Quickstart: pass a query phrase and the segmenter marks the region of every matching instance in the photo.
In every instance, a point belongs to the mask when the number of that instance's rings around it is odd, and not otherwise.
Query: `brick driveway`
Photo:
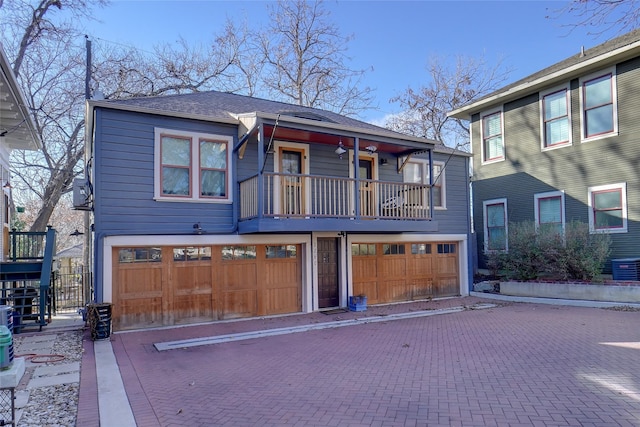
[[[516,303],[499,304],[494,308],[461,311],[456,313],[300,333],[160,352],[153,347],[153,343],[267,327],[281,327],[302,322],[324,322],[355,315],[351,313],[329,316],[318,314],[161,330],[114,334],[111,341],[138,426],[388,426],[595,425],[640,425],[640,312]],[[469,297],[435,303],[436,308],[497,302]],[[424,309],[405,304],[404,310]]]

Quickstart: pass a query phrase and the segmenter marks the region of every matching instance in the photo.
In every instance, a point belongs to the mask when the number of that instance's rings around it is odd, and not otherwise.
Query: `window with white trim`
[[[581,132],[583,140],[595,139],[609,136],[617,134],[618,130],[617,119],[617,94],[615,68],[611,68],[600,73],[591,75],[584,78],[580,79],[582,121]]]
[[[430,181],[429,175],[430,171],[428,160],[416,159],[412,159],[405,164],[403,171],[403,181],[407,183],[415,183],[428,185]],[[439,209],[446,209],[445,184],[445,173],[444,162],[434,162],[433,167],[434,182],[433,185],[433,198],[434,208]],[[428,201],[428,191],[424,196]]]
[[[508,249],[508,240],[507,242],[508,232],[507,201],[506,197],[501,199],[496,199],[483,201],[484,231],[485,236],[484,243],[485,251],[499,251]]]
[[[590,231],[595,232],[623,233],[627,232],[627,212],[626,183],[621,183],[609,185],[589,187],[588,191],[589,221]]]
[[[549,91],[543,92],[540,95],[541,100],[540,104],[542,121],[542,145],[543,149],[557,148],[563,146],[570,145],[572,141],[571,134],[570,105],[570,92],[568,86],[560,88],[555,88]]]
[[[483,162],[486,163],[504,160],[504,154],[503,121],[503,114],[501,109],[481,116],[481,126],[482,144]]]
[[[155,128],[155,183],[154,196],[156,200],[224,202],[231,202],[231,173],[230,166],[232,137]]]
[[[554,191],[552,192],[548,192],[536,194],[534,196],[534,212],[536,227],[539,228],[553,229],[559,234],[564,234],[565,222],[564,191]]]

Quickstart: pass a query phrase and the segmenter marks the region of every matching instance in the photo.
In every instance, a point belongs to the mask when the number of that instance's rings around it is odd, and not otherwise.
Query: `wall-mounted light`
[[[386,158],[380,158],[379,162],[381,166],[382,165],[387,165],[388,163],[388,159]]]
[[[202,234],[204,231],[201,226],[200,223],[197,223],[193,224],[193,229],[195,234]]]
[[[369,152],[371,154],[375,153],[377,151],[377,147],[372,145],[370,145],[366,147],[365,146],[365,150]]]
[[[342,159],[344,154],[348,151],[345,149],[341,140],[339,140],[339,142],[338,146],[335,151],[336,154],[338,154],[339,158]]]
[[[9,181],[6,181],[4,185],[3,184],[3,188],[7,189],[11,189],[12,187]]]

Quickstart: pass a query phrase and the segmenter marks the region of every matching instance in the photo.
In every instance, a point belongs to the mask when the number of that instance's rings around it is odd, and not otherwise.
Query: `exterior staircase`
[[[38,326],[40,331],[51,319],[51,292],[53,276],[53,260],[55,253],[56,230],[49,226],[46,232],[23,232],[13,231],[9,233],[10,239],[10,251],[8,260],[0,262],[0,304],[13,306],[12,320],[14,333],[19,333],[23,327],[32,326]]]

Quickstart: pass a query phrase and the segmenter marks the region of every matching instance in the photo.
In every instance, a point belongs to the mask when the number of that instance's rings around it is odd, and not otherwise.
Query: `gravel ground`
[[[18,427],[70,427],[76,425],[79,388],[79,382],[28,389],[27,385],[36,368],[43,366],[80,362],[82,357],[82,348],[83,330],[72,330],[70,331],[48,332],[57,335],[51,353],[65,357],[54,361],[37,364],[27,363],[26,371],[16,391],[16,395],[28,396],[28,402],[20,404],[21,397],[16,399],[16,412],[23,411],[18,419]],[[14,335],[14,354],[19,357],[23,354],[20,349],[25,337],[18,335]]]

